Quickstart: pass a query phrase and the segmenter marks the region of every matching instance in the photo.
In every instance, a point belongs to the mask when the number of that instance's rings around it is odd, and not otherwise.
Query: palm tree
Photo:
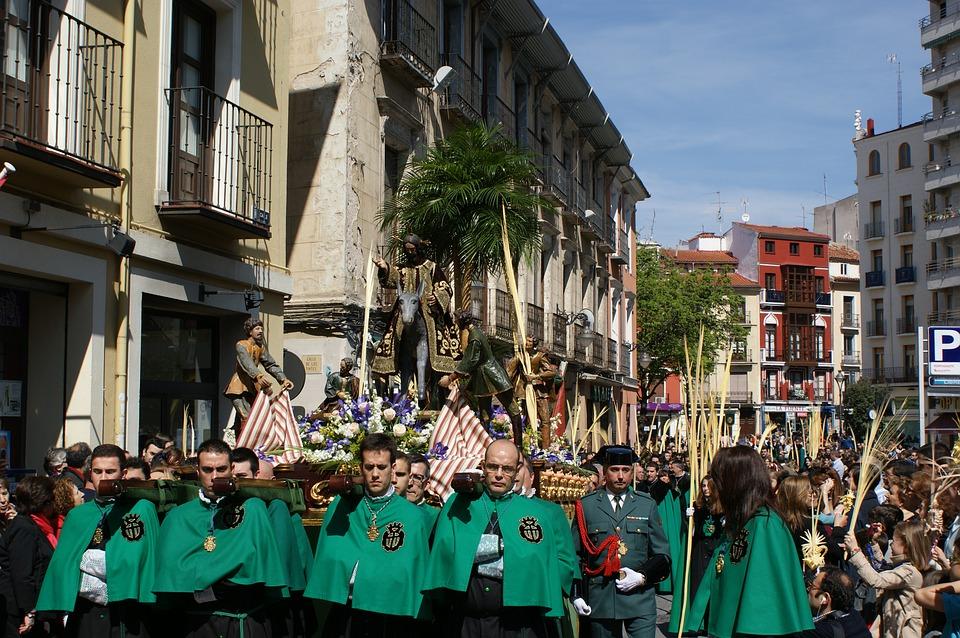
[[[471,281],[483,274],[498,274],[503,269],[502,206],[506,208],[507,232],[514,259],[530,261],[541,244],[538,207],[548,205],[532,188],[537,175],[532,156],[501,136],[498,127],[488,128],[481,123],[459,129],[430,149],[425,157],[414,162],[402,179],[394,198],[385,205],[380,216],[381,228],[392,232],[396,238],[412,232],[431,242],[434,260],[443,267],[453,266],[459,308],[470,308]]]

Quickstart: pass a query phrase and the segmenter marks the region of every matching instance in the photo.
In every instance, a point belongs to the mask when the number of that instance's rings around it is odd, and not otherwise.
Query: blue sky
[[[812,209],[823,203],[823,174],[827,175],[827,194],[831,201],[855,193],[855,167],[852,142],[855,109],[875,119],[878,133],[897,127],[896,66],[887,61],[888,54],[897,53],[902,65],[904,125],[918,120],[931,109],[930,98],[921,93],[919,69],[931,59],[920,46],[918,20],[927,12],[927,2],[904,0],[806,0],[789,3],[749,0],[540,0],[540,5],[570,49],[634,154],[633,165],[653,197],[640,205],[637,226],[645,239],[650,233],[654,210],[653,238],[670,247],[704,229],[717,232],[717,190],[721,196],[724,228],[742,215],[744,198],[753,223],[797,226],[812,223]]]

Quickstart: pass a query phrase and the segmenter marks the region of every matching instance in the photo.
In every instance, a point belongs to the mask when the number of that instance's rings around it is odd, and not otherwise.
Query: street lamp
[[[645,370],[648,369],[652,361],[651,356],[645,350],[638,355],[638,363],[641,368]]]
[[[837,413],[838,425],[839,434],[842,436],[843,415],[843,391],[844,385],[847,379],[847,375],[841,370],[834,376],[834,380],[838,387],[839,400],[837,402],[839,405]]]

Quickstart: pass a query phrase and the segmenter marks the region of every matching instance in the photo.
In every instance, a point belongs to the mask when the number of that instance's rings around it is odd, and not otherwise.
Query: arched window
[[[880,155],[878,150],[874,150],[870,152],[868,160],[868,176],[876,175],[880,174],[881,170],[880,161]]]
[[[898,153],[898,169],[904,169],[912,167],[911,156],[911,149],[909,143],[903,143],[899,146]]]

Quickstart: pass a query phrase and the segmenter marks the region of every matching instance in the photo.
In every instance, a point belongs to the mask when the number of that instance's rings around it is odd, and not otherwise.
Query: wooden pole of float
[[[364,305],[364,319],[360,345],[359,396],[363,396],[365,388],[367,384],[367,344],[369,336],[369,328],[373,288],[373,281],[375,265],[373,259],[373,255],[374,243],[371,241],[367,260]]]

